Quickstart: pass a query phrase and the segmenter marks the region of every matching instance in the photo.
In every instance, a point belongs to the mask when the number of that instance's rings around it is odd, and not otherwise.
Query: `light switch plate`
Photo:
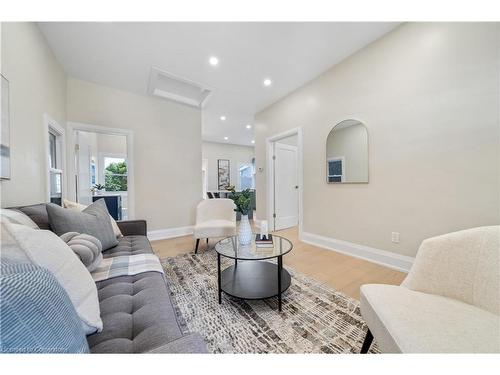
[[[391,241],[394,243],[399,243],[400,241],[400,233],[398,232],[392,232],[391,237]]]

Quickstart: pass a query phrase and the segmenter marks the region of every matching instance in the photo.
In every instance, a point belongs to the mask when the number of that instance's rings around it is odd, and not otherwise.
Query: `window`
[[[48,169],[49,177],[49,202],[61,205],[62,203],[62,199],[63,165],[62,144],[63,134],[63,130],[58,129],[58,125],[49,123],[48,126],[48,163],[49,171]]]
[[[97,174],[96,167],[96,163],[94,159],[95,158],[92,158],[90,164],[90,170],[91,184],[92,186],[96,184],[97,183],[96,174]]]
[[[241,164],[239,168],[239,178],[240,188],[241,190],[248,189],[254,189],[255,187],[255,180],[254,165],[252,164]]]
[[[110,157],[104,156],[103,160],[104,170],[104,185],[106,191],[127,192],[127,181],[128,177],[127,170],[127,163],[125,158],[115,157]]]
[[[327,160],[328,170],[328,182],[343,182],[345,178],[344,167],[345,169],[345,158],[343,157],[338,157],[336,158],[330,158]]]

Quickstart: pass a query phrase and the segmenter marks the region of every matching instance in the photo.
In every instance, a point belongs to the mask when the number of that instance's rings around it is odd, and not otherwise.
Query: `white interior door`
[[[274,144],[274,196],[275,230],[280,230],[298,225],[298,174],[297,151],[297,147],[276,142]]]
[[[77,183],[77,201],[82,204],[87,205],[91,204],[91,143],[89,138],[85,132],[76,131],[75,137],[76,141],[76,149]]]

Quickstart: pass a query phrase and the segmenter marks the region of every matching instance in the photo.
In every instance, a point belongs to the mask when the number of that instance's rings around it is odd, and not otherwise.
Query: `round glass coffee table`
[[[223,292],[233,297],[250,300],[265,299],[278,296],[278,306],[280,312],[282,308],[282,293],[287,290],[291,282],[291,277],[288,271],[283,268],[283,256],[291,251],[293,246],[289,240],[281,236],[273,235],[272,247],[257,247],[255,243],[255,233],[251,243],[247,245],[241,245],[238,240],[238,235],[225,238],[216,244],[218,275],[218,299],[220,305]],[[221,256],[234,259],[234,264],[221,271]],[[278,262],[269,262],[276,257]]]

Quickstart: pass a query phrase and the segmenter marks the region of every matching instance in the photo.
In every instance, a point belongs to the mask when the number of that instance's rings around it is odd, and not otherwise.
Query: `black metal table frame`
[[[273,257],[268,259],[277,258],[278,282],[278,294],[270,296],[263,298],[245,298],[238,296],[233,295],[227,292],[222,289],[221,276],[222,271],[221,268],[221,256],[225,256],[217,252],[217,262],[218,284],[218,301],[220,305],[222,302],[222,292],[235,298],[245,299],[250,300],[259,300],[271,298],[278,297],[278,309],[281,313],[282,309],[282,294],[286,289],[282,291],[282,285],[283,257],[284,254]],[[261,262],[265,259],[240,259],[243,260],[257,262]],[[226,256],[224,257],[235,260],[235,267],[237,267],[238,259]],[[287,253],[291,251],[290,249]]]

